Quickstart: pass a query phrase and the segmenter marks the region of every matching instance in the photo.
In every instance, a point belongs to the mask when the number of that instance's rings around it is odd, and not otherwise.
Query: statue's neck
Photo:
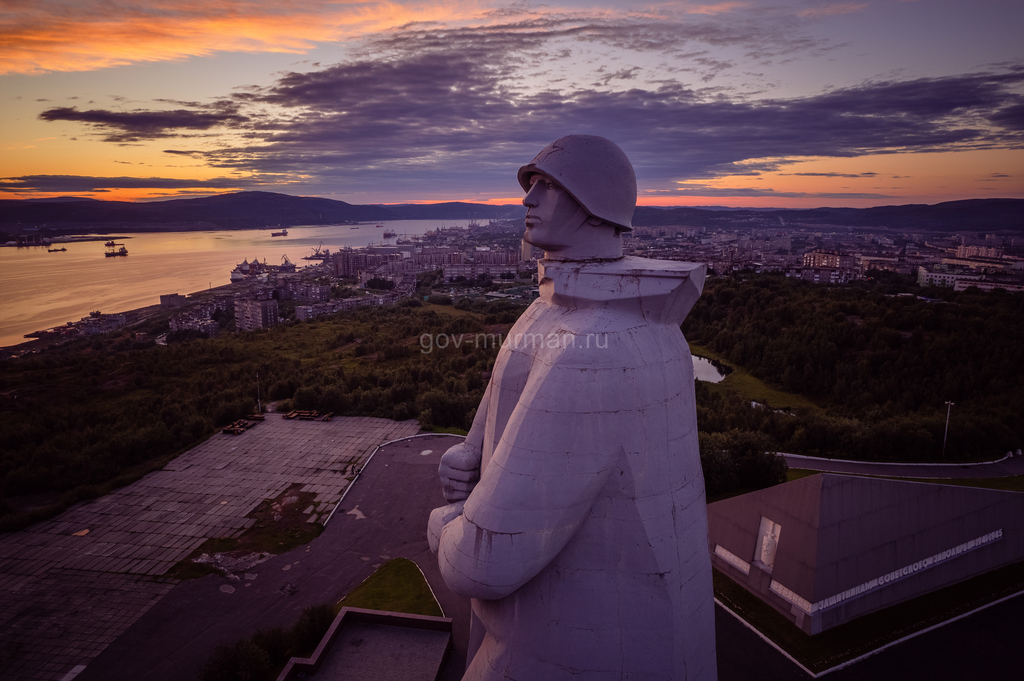
[[[545,250],[545,259],[551,261],[578,261],[582,262],[615,260],[623,257],[621,238],[610,230],[602,229],[583,243],[575,243],[553,251]]]

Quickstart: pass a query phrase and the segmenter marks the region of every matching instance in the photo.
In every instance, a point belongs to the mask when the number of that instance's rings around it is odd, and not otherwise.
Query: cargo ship
[[[278,232],[272,232],[271,236],[274,237],[284,236],[288,236],[288,232],[286,228]]]
[[[108,251],[105,254],[106,257],[127,256],[128,252],[126,248],[122,245],[117,251],[112,250]]]

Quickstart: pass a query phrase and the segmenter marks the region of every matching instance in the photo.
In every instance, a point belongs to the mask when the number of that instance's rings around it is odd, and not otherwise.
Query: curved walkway
[[[790,468],[810,470],[824,472],[893,477],[927,479],[994,478],[1024,475],[1024,457],[1019,451],[1013,456],[1008,455],[996,461],[973,463],[918,463],[869,462],[814,457],[779,452],[785,458]]]

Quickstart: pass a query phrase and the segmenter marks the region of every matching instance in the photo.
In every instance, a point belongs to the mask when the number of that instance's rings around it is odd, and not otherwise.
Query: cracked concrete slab
[[[274,498],[296,481],[315,494],[314,504],[323,509],[333,508],[352,481],[342,471],[351,465],[363,465],[378,443],[418,433],[418,424],[363,417],[334,419],[330,422],[289,421],[271,414],[261,426],[237,436],[218,434],[171,462],[167,467],[102,498],[76,506],[55,518],[0,537],[0,675],[5,679],[59,680],[77,666],[86,665],[170,590],[176,582],[161,575],[210,537],[238,536],[254,522],[245,516],[266,498]]]

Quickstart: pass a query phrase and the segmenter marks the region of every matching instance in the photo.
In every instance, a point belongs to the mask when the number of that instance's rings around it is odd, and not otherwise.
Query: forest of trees
[[[340,414],[419,420],[426,428],[466,430],[472,422],[498,347],[469,344],[424,353],[417,339],[422,335],[505,333],[526,307],[505,302],[434,305],[411,299],[390,308],[360,308],[331,317],[234,335],[185,339],[162,346],[121,333],[77,340],[28,357],[0,362],[0,493],[8,498],[43,492],[64,493],[65,505],[130,481],[140,468],[187,450],[227,423],[255,411],[258,398],[279,401],[279,408],[319,409]],[[947,401],[954,402],[946,455],[951,461],[973,456],[993,458],[1024,445],[1024,297],[1000,292],[925,292],[946,297],[945,303],[891,295],[879,284],[824,287],[767,275],[712,278],[683,326],[686,337],[770,384],[813,400],[816,408],[781,410],[719,386],[697,382],[697,413],[709,490],[784,481],[785,469],[753,455],[759,450],[881,460],[937,460],[941,455]],[[145,331],[158,334],[160,322],[153,322]],[[0,512],[14,510],[0,496]]]
[[[872,460],[937,460],[942,454],[948,400],[954,403],[946,450],[949,461],[973,457],[997,457],[1024,444],[1024,296],[998,291],[931,289],[920,292],[936,302],[891,292],[918,288],[907,281],[898,287],[866,282],[848,286],[822,287],[776,275],[712,279],[682,327],[690,343],[708,347],[770,385],[808,397],[822,408],[781,414],[774,410],[736,402],[720,394],[697,400],[701,430],[718,431],[733,428],[763,432],[781,451]]]
[[[524,308],[502,303],[450,306],[439,308],[413,300],[389,308],[359,308],[331,319],[283,325],[266,330],[206,339],[187,339],[163,347],[118,334],[75,341],[30,357],[0,362],[0,491],[6,498],[42,492],[81,490],[66,500],[89,496],[88,487],[115,479],[130,467],[189,449],[220,427],[257,410],[258,382],[263,400],[280,400],[282,408],[318,409],[348,415],[370,415],[400,420],[417,418],[427,427],[467,429],[486,384],[483,373],[491,367],[498,348],[465,346],[425,355],[416,340],[422,334],[462,334],[509,328]]]

